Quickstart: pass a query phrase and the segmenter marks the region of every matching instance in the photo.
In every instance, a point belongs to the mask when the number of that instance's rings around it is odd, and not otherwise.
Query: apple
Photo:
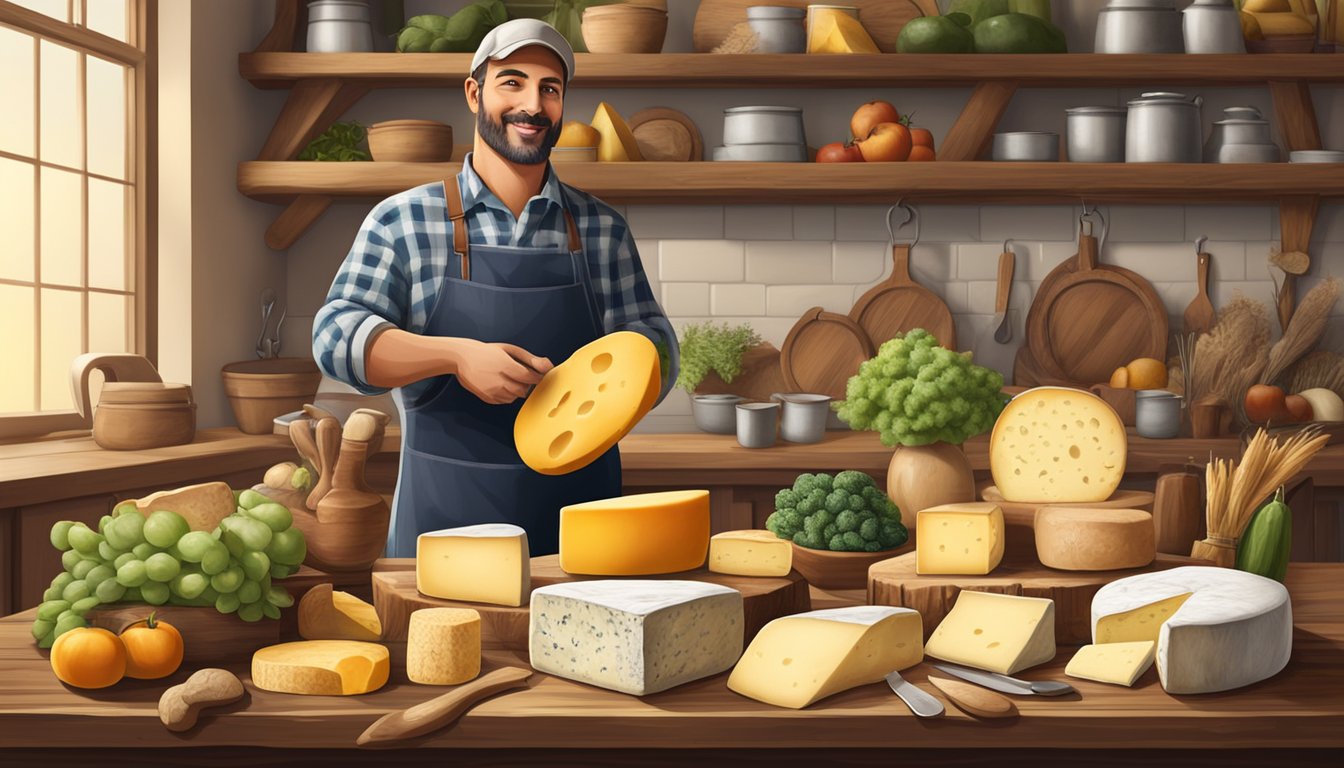
[[[1289,414],[1291,422],[1300,423],[1312,421],[1313,417],[1313,407],[1309,400],[1299,395],[1288,395],[1285,399],[1285,406]]]
[[[856,110],[852,117],[850,126],[854,139],[866,139],[876,126],[883,123],[899,123],[901,118],[896,108],[890,102],[875,100],[864,104]]]
[[[821,163],[850,162],[863,162],[864,158],[859,147],[854,142],[833,142],[822,147],[817,151],[816,162]]]
[[[1247,418],[1253,422],[1262,424],[1272,421],[1276,423],[1287,423],[1291,417],[1286,404],[1284,391],[1277,386],[1258,384],[1249,388],[1246,394],[1244,406]]]
[[[903,124],[892,122],[887,122],[876,125],[864,140],[857,142],[865,162],[886,162],[907,160],[911,152],[912,142],[909,130]]]

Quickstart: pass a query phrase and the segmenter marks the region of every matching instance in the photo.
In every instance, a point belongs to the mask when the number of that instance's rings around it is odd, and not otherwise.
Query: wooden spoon
[[[320,466],[318,451],[312,429],[312,423],[310,419],[303,418],[292,421],[289,426],[289,434],[293,443],[301,456],[316,469]]]
[[[316,509],[320,501],[333,487],[333,471],[340,451],[341,425],[335,418],[323,418],[316,424],[316,436],[317,452],[320,460],[319,469],[319,480],[307,500],[307,507]]]
[[[958,680],[930,676],[926,679],[945,695],[950,701],[969,714],[984,718],[1002,718],[1018,716],[1018,709],[1009,699],[992,691]]]
[[[1197,295],[1184,312],[1183,325],[1183,333],[1201,335],[1208,332],[1216,322],[1216,313],[1208,294],[1208,285],[1211,262],[1211,255],[1202,251],[1203,237],[1196,242],[1197,258]]]
[[[421,736],[451,725],[469,709],[484,698],[508,689],[524,687],[532,672],[518,667],[504,667],[484,675],[449,692],[402,711],[385,715],[363,732],[356,741],[356,745],[385,744]]]

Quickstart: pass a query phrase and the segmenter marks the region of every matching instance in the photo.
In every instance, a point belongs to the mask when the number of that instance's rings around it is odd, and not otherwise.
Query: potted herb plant
[[[712,394],[696,395],[696,389],[710,372],[714,372],[724,383],[731,383],[742,371],[743,358],[747,351],[761,343],[759,335],[747,324],[735,325],[707,323],[687,325],[680,339],[680,368],[676,385],[692,395],[692,412],[697,426],[704,431],[721,434],[735,434],[735,406],[746,398],[733,394]]]

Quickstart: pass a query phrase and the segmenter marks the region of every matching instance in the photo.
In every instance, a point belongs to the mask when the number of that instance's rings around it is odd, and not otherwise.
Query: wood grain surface
[[[939,15],[936,0],[854,0],[845,4],[858,8],[860,21],[881,51],[888,53],[896,53],[896,40],[901,30],[908,21],[926,15]],[[747,21],[746,8],[762,4],[759,0],[701,0],[696,11],[693,33],[693,43],[696,52],[709,53],[727,37],[735,25]],[[805,8],[810,4],[809,0],[771,0],[772,5]]]
[[[1113,571],[1073,572],[1050,569],[1033,560],[1022,558],[1006,559],[989,575],[916,575],[916,554],[908,554],[875,564],[869,569],[868,603],[913,608],[921,613],[926,641],[955,604],[957,596],[964,589],[1018,596],[1049,598],[1055,600],[1055,637],[1058,645],[1083,645],[1091,642],[1090,610],[1092,598],[1101,587],[1120,578],[1187,565],[1208,565],[1203,561],[1172,555],[1159,555],[1153,563],[1143,568]]]
[[[837,400],[844,398],[848,379],[858,372],[859,365],[875,355],[874,346],[862,328],[847,316],[825,311],[819,306],[806,311],[789,332],[781,349],[781,365],[784,378],[790,392],[825,394]]]
[[[911,246],[896,243],[892,248],[893,269],[889,277],[864,293],[856,302],[848,315],[866,333],[873,348],[878,349],[887,341],[899,334],[921,327],[934,336],[942,347],[957,351],[954,319],[946,303],[937,294],[913,281],[909,268]]]
[[[1181,749],[1197,756],[1203,750],[1277,749],[1275,754],[1258,753],[1259,765],[1283,764],[1285,748],[1344,749],[1344,589],[1344,565],[1293,563],[1287,577],[1295,621],[1293,657],[1284,671],[1270,680],[1236,691],[1196,696],[1170,696],[1162,690],[1152,669],[1132,689],[1070,678],[1080,694],[1075,698],[1021,697],[1019,718],[993,728],[953,708],[935,721],[919,721],[884,683],[861,686],[799,711],[776,708],[727,691],[727,672],[642,699],[539,674],[528,689],[493,698],[472,709],[452,728],[413,741],[419,748],[451,749],[454,762],[490,750],[524,745],[532,756],[559,750],[684,749],[771,749],[815,757],[838,749],[887,748],[889,756],[919,749]],[[405,675],[403,644],[391,644],[393,669],[388,685],[373,694],[353,697],[299,696],[261,691],[251,685],[247,664],[222,665],[239,675],[249,692],[241,702],[211,712],[191,731],[177,736],[165,730],[157,715],[158,695],[196,670],[187,668],[159,681],[126,680],[106,690],[76,690],[59,683],[29,634],[32,611],[0,620],[0,672],[6,691],[0,698],[0,746],[7,758],[26,748],[58,748],[73,743],[91,749],[134,748],[133,764],[146,764],[165,748],[190,746],[203,762],[219,748],[284,747],[290,766],[298,754],[288,750],[345,748],[380,716],[419,704],[443,693],[441,689],[409,683]],[[1061,646],[1054,660],[1021,674],[1027,679],[1060,679],[1074,649]],[[526,654],[488,650],[481,671],[527,665]],[[924,663],[901,672],[903,677],[937,696],[926,681],[933,668]],[[985,751],[976,764],[1004,758]]]
[[[643,160],[673,162],[702,161],[704,157],[703,139],[700,130],[689,116],[679,110],[663,107],[655,107],[642,110],[632,115],[627,124],[638,142]]]
[[[385,641],[402,641],[406,640],[411,612],[422,608],[435,607],[471,608],[481,614],[481,644],[485,648],[528,652],[529,606],[513,607],[426,597],[417,591],[413,560],[399,559],[383,559],[375,567],[390,569],[373,572],[374,603],[383,627]],[[640,579],[683,579],[718,584],[739,590],[743,595],[746,643],[769,621],[782,616],[810,610],[809,586],[797,572],[778,578],[745,577],[714,573],[702,568],[694,571],[655,577],[641,576]],[[557,584],[608,578],[569,575],[560,569],[557,555],[531,558],[532,589]]]

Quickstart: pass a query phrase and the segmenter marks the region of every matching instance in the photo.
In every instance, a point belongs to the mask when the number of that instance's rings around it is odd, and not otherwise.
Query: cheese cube
[[[331,584],[319,584],[305,593],[298,606],[298,628],[300,636],[308,640],[349,640],[374,642],[381,638],[381,623],[373,606],[346,592],[334,591]]]
[[[479,675],[481,666],[481,618],[477,611],[470,609],[448,608],[428,608],[415,611],[410,615],[407,646],[407,676],[413,682],[432,685],[456,685],[471,680]]]
[[[368,693],[379,689],[388,681],[391,658],[386,647],[373,643],[339,640],[310,640],[279,644],[262,648],[253,654],[251,669],[252,682],[258,689],[286,693],[317,695],[351,695]]]
[[[1004,519],[1001,507],[991,502],[975,502],[943,505],[919,511],[916,521],[916,574],[951,574],[986,575],[1001,563],[1004,552]]]
[[[602,162],[616,162],[639,161],[643,159],[636,139],[626,123],[614,109],[605,102],[600,102],[591,123],[592,127],[597,130],[601,138],[598,145],[598,159]]]
[[[1130,642],[1083,646],[1072,658],[1065,669],[1065,674],[1078,678],[1132,687],[1135,682],[1153,663],[1156,647],[1155,641]]]
[[[691,490],[641,494],[570,505],[560,509],[559,566],[569,574],[616,576],[667,574],[697,569],[705,563],[710,537],[710,508],[708,490]]]
[[[1126,429],[1113,408],[1096,395],[1082,390],[1058,387],[1039,387],[1019,394],[1006,406],[994,425],[990,440],[990,467],[995,484],[1007,502],[1097,502],[1109,499],[1118,486],[1125,470],[1127,450]]]
[[[760,530],[742,530],[720,533],[711,537],[709,547],[709,571],[733,575],[770,577],[787,576],[791,569],[792,555],[791,541],[780,538],[770,531]]]
[[[509,606],[520,606],[526,603],[531,589],[529,547],[525,530],[519,526],[503,523],[474,525],[425,533],[417,537],[416,584],[418,592],[432,597]]]
[[[639,333],[618,330],[584,346],[544,375],[521,407],[514,423],[514,443],[524,464],[543,475],[562,475],[578,470],[600,457],[630,431],[654,406],[661,387],[660,362],[654,343]]]
[[[883,680],[888,673],[918,664],[923,658],[921,614],[910,609],[881,606],[858,606],[807,612],[772,620],[757,634],[728,679],[728,688],[740,694],[776,706],[800,709],[829,696],[854,687]]]
[[[551,585],[533,591],[529,627],[530,664],[538,671],[638,696],[652,694],[730,669],[742,653],[744,634],[742,593],[723,586],[695,581],[600,580]]]
[[[1003,674],[1010,674],[1052,660],[1055,654],[1055,609],[1053,600],[974,591],[962,589],[952,610],[939,625],[924,647],[927,656]]]
[[[1138,568],[1153,562],[1156,554],[1155,530],[1151,514],[1143,510],[1127,509],[1092,509],[1076,507],[1049,506],[1038,509],[1034,519],[1034,535],[1038,559],[1045,566],[1062,570],[1093,571]]]

